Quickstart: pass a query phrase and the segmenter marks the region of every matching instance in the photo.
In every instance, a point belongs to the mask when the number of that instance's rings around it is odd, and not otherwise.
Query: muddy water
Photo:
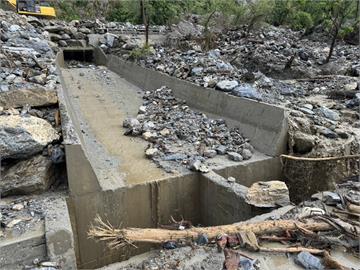
[[[105,68],[82,68],[62,69],[62,71],[66,86],[77,114],[80,119],[80,123],[88,158],[99,175],[104,179],[103,187],[111,189],[115,187],[122,181],[127,184],[134,184],[156,180],[166,177],[166,173],[149,160],[145,158],[144,153],[147,143],[140,138],[122,136],[125,130],[122,126],[122,123],[125,118],[131,116],[136,116],[138,109],[142,102],[141,94],[141,90]]]

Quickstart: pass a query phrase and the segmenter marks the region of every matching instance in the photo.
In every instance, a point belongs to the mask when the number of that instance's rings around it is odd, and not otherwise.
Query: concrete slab
[[[19,236],[9,237],[0,241],[0,269],[7,270],[17,270],[23,269],[27,265],[32,265],[33,259],[46,260],[47,256],[45,236],[44,222],[40,222],[34,227],[29,230],[23,234]]]

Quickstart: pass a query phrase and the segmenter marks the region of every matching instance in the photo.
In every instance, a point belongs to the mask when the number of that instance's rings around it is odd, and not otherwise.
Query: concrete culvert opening
[[[65,61],[69,61],[73,60],[83,62],[93,63],[94,59],[94,52],[92,48],[69,48],[64,50],[63,51],[63,58]]]
[[[70,196],[68,202],[76,246],[77,262],[79,269],[90,269],[125,260],[132,256],[145,252],[154,247],[150,245],[139,245],[137,249],[129,247],[117,250],[109,250],[105,245],[88,238],[87,232],[97,215],[116,227],[157,227],[168,224],[172,216],[176,220],[189,220],[194,225],[206,226],[227,224],[248,219],[264,212],[251,206],[245,202],[246,188],[258,181],[267,181],[281,179],[281,168],[278,156],[286,147],[286,123],[283,109],[250,100],[242,99],[209,89],[203,88],[126,62],[114,56],[107,57],[99,50],[90,48],[81,50],[66,49],[58,54],[57,61],[63,88],[63,97],[60,102],[64,111],[63,126],[72,128],[64,131],[64,135]],[[224,156],[215,157],[209,173],[203,174],[191,172],[186,169],[173,173],[167,173],[143,155],[148,143],[142,138],[123,136],[122,121],[129,116],[133,117],[137,115],[144,91],[157,89],[166,84],[177,98],[183,99],[192,109],[203,112],[216,119],[220,118],[225,119],[230,126],[238,127],[256,148],[251,159],[240,162],[230,160]],[[73,60],[87,63],[66,65]],[[228,181],[229,176],[235,180]]]

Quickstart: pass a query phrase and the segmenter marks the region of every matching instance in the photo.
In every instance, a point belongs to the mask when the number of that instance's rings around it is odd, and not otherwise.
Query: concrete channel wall
[[[250,160],[230,168],[224,167],[205,175],[192,172],[151,182],[106,190],[101,187],[101,181],[88,158],[76,112],[71,101],[71,95],[66,86],[67,82],[62,79],[61,70],[64,66],[63,54],[59,52],[57,62],[63,89],[59,98],[62,119],[69,185],[71,195],[68,203],[75,243],[78,269],[92,269],[123,260],[148,250],[151,246],[142,244],[136,249],[128,247],[110,252],[103,243],[98,243],[88,238],[87,233],[97,214],[115,226],[132,227],[154,227],[168,223],[171,216],[178,220],[182,218],[192,221],[194,225],[215,225],[235,222],[247,219],[258,213],[243,201],[247,187],[257,181],[265,181],[282,178],[279,160],[275,156],[286,150],[286,122],[284,111],[280,108],[228,95],[222,92],[204,88],[126,62],[114,56],[107,57],[99,50],[95,49],[93,53],[94,60],[98,64],[106,65],[114,72],[140,87],[151,90],[166,85],[173,89],[177,97],[185,99],[191,107],[229,120],[242,129],[260,151],[268,155],[254,161]],[[231,176],[237,178],[237,183],[228,184],[225,178]]]
[[[109,55],[107,63],[108,68],[144,90],[153,90],[165,85],[173,90],[175,96],[185,100],[189,106],[196,109],[216,116],[220,116],[228,121],[228,123],[239,128],[244,135],[251,140],[251,142],[257,150],[270,156],[276,156],[286,152],[287,132],[287,123],[284,109],[279,107],[251,100],[230,95],[224,92],[198,86],[192,83],[169,76],[165,74],[142,67],[134,63],[125,61],[114,55]],[[98,61],[104,61],[104,57],[97,48],[95,56]]]

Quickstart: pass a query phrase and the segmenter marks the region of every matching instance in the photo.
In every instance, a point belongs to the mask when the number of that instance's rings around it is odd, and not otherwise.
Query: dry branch
[[[280,233],[290,230],[296,230],[300,227],[310,231],[326,231],[330,230],[334,227],[328,223],[323,221],[309,220],[305,222],[290,220],[265,221],[253,223],[236,223],[228,225],[209,227],[194,227],[184,230],[170,230],[158,228],[127,228],[119,229],[115,228],[108,223],[103,222],[100,218],[96,218],[97,225],[91,227],[88,233],[88,236],[96,240],[108,242],[107,243],[110,248],[122,247],[136,243],[163,243],[168,241],[191,240],[196,240],[200,234],[206,234],[209,239],[214,239],[220,235],[234,235],[243,232],[251,232],[257,235]]]
[[[360,155],[351,155],[336,157],[331,157],[315,158],[297,157],[296,156],[284,155],[285,154],[281,155],[281,158],[291,159],[292,160],[309,161],[330,161],[334,160],[351,159],[356,159],[360,158]]]

